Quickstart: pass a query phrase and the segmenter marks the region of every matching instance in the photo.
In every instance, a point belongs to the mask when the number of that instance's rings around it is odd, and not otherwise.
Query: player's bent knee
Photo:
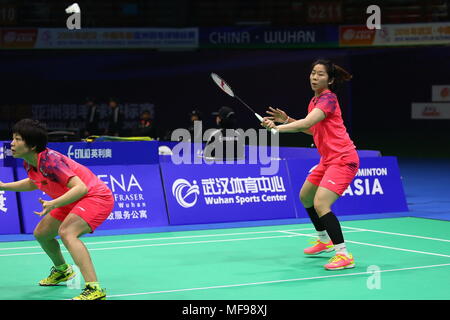
[[[303,205],[305,208],[309,208],[313,206],[313,202],[312,200],[308,198],[304,198],[300,197],[300,200]]]
[[[34,235],[35,239],[39,240],[43,240],[43,235],[42,231],[41,231],[37,229],[36,228],[33,232],[33,237]]]
[[[54,239],[54,235],[46,229],[44,228],[36,228],[33,232],[34,237],[39,241],[46,241]]]
[[[61,228],[58,230],[58,234],[64,242],[65,241],[72,239],[76,239],[77,237],[77,235],[73,232],[66,228]]]
[[[316,212],[318,213],[319,217],[320,217],[331,211],[331,209],[329,205],[324,203],[320,201],[314,201],[314,207]]]
[[[308,208],[313,206],[313,196],[311,196],[308,192],[304,191],[302,191],[303,189],[300,192],[300,196],[299,194],[300,200],[304,206],[304,207]]]

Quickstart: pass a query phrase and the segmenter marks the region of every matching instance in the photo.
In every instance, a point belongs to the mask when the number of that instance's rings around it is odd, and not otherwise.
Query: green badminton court
[[[450,243],[449,222],[411,217],[370,220],[344,221],[342,226],[348,248],[355,258],[356,268],[337,271],[327,271],[323,267],[333,253],[305,257],[303,249],[314,236],[315,232],[311,224],[301,224],[140,234],[112,236],[85,237],[83,240],[91,253],[100,283],[107,289],[108,300],[240,300],[367,299],[450,299]],[[2,271],[0,275],[0,300],[54,300],[69,299],[79,294],[83,281],[79,276],[66,284],[53,287],[39,287],[37,282],[48,275],[51,263],[36,241],[0,242],[0,260]],[[63,251],[67,261],[72,262],[69,252]]]

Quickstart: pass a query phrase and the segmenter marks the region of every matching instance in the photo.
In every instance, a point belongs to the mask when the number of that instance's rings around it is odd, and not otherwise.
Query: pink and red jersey
[[[321,161],[325,164],[330,163],[335,161],[339,161],[339,157],[348,151],[353,150],[356,148],[353,142],[350,138],[343,122],[341,111],[336,95],[329,90],[325,90],[317,97],[313,97],[310,102],[308,108],[308,114],[315,108],[322,110],[327,117],[309,129],[313,134],[313,139],[318,151],[322,158]]]
[[[39,189],[54,199],[59,197],[68,191],[67,183],[71,177],[77,176],[84,182],[88,189],[87,195],[109,195],[112,193],[105,184],[90,170],[86,167],[76,162],[64,155],[51,149],[48,148],[38,154],[37,169],[24,161],[24,166],[30,179]]]

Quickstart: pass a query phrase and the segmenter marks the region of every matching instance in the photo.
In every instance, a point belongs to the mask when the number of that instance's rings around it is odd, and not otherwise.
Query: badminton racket
[[[239,101],[246,107],[256,116],[259,121],[263,122],[264,118],[260,115],[252,108],[239,97],[235,94],[231,88],[221,77],[214,73],[211,73],[211,76],[215,83],[226,93],[230,96],[237,99]],[[272,134],[276,134],[278,131],[273,128],[270,130]]]

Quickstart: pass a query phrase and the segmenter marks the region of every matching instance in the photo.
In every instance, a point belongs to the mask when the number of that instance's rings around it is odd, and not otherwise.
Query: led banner
[[[33,49],[35,45],[38,33],[38,28],[4,28],[0,30],[0,49]]]
[[[432,101],[435,102],[450,102],[450,85],[433,85],[432,88]]]
[[[188,49],[197,48],[198,44],[198,28],[82,28],[78,30],[69,30],[65,28],[5,28],[0,30],[2,35],[0,43],[0,48],[15,49],[88,49],[111,48],[121,48],[125,49],[136,48],[162,49],[167,48],[186,48]]]
[[[280,161],[278,172],[272,175],[261,175],[261,165],[239,164],[208,164],[176,165],[169,162],[160,163],[169,216],[170,225],[207,223],[275,219],[295,218],[296,214],[285,161]]]
[[[16,160],[12,157],[12,153],[10,143],[10,141],[0,141],[0,167],[10,167],[15,165],[16,164]]]
[[[309,159],[320,159],[320,155],[316,148],[292,147],[264,147],[252,145],[244,145],[244,157],[243,161],[248,164],[266,163],[272,159],[277,159],[275,160],[296,158]],[[159,145],[168,147],[170,150],[180,158],[183,158],[186,162],[189,158],[190,163],[200,163],[204,162],[201,157],[205,144],[185,142],[165,141],[159,141]],[[376,150],[357,150],[359,157],[380,157],[381,155],[380,151]],[[164,156],[160,156],[160,160],[165,162],[170,161],[170,157]],[[185,155],[184,152],[188,152],[189,156]]]
[[[18,212],[16,192],[8,191],[0,191],[0,234],[18,234],[21,232],[20,227],[19,216]],[[10,182],[14,181],[13,174],[13,168],[8,168],[0,167],[0,181],[5,182]]]
[[[279,147],[279,152],[278,156],[282,159],[304,158],[305,159],[320,159],[320,155],[318,152],[317,148],[313,148],[291,147]],[[359,157],[377,157],[382,156],[380,152],[376,150],[357,150]],[[258,148],[254,146],[249,146],[251,150],[251,148]]]
[[[341,47],[358,46],[391,46],[414,45],[433,45],[450,44],[450,22],[443,22],[441,23],[427,23],[405,24],[382,24],[380,29],[369,29],[364,25],[348,25],[339,27],[339,44]]]
[[[428,103],[412,103],[411,110],[411,119],[426,119],[430,120],[445,119],[450,119],[450,103],[445,103],[441,102],[435,103],[430,102]]]
[[[115,141],[113,142],[72,142],[48,143],[48,147],[65,155],[79,163],[87,166],[110,165],[155,164],[159,162],[158,147],[158,141],[135,141],[131,142],[121,141]],[[10,150],[11,147],[9,142],[3,142],[3,166],[13,166],[22,167],[23,159],[14,159]]]
[[[367,214],[373,213],[400,212],[409,211],[407,205],[398,165],[396,157],[374,157],[372,158],[360,158],[360,167],[357,174],[350,185],[340,198],[335,203],[332,208],[333,212],[342,215]],[[292,185],[292,189],[295,195],[295,203],[298,214],[300,218],[304,218],[308,216],[298,196],[304,182],[310,171],[318,164],[319,160],[299,159],[291,159],[287,161]]]
[[[158,141],[135,141],[131,142],[117,141],[112,142],[96,142],[88,143],[84,142],[74,143],[49,143],[48,147],[55,150],[84,165],[92,166],[101,165],[118,165],[141,164],[153,164],[158,163],[159,159],[158,154]]]
[[[332,47],[337,47],[339,40],[338,28],[333,26],[295,27],[288,27],[280,28],[261,26],[250,26],[248,27],[231,27],[209,28],[200,28],[199,41],[200,48],[295,48]]]
[[[95,166],[89,167],[113,192],[115,200],[115,206],[108,218],[97,230],[117,229],[143,228],[168,225],[167,215],[160,175],[159,165],[136,165],[124,166],[114,165],[112,166]],[[23,192],[19,193],[22,210],[22,216],[25,233],[32,233],[35,227],[41,218],[32,212],[34,211],[41,211],[42,207],[38,201],[39,197],[46,199],[50,199],[49,197],[38,190],[30,192]],[[22,168],[17,168],[18,174],[18,179],[22,179],[26,178],[26,171]]]

